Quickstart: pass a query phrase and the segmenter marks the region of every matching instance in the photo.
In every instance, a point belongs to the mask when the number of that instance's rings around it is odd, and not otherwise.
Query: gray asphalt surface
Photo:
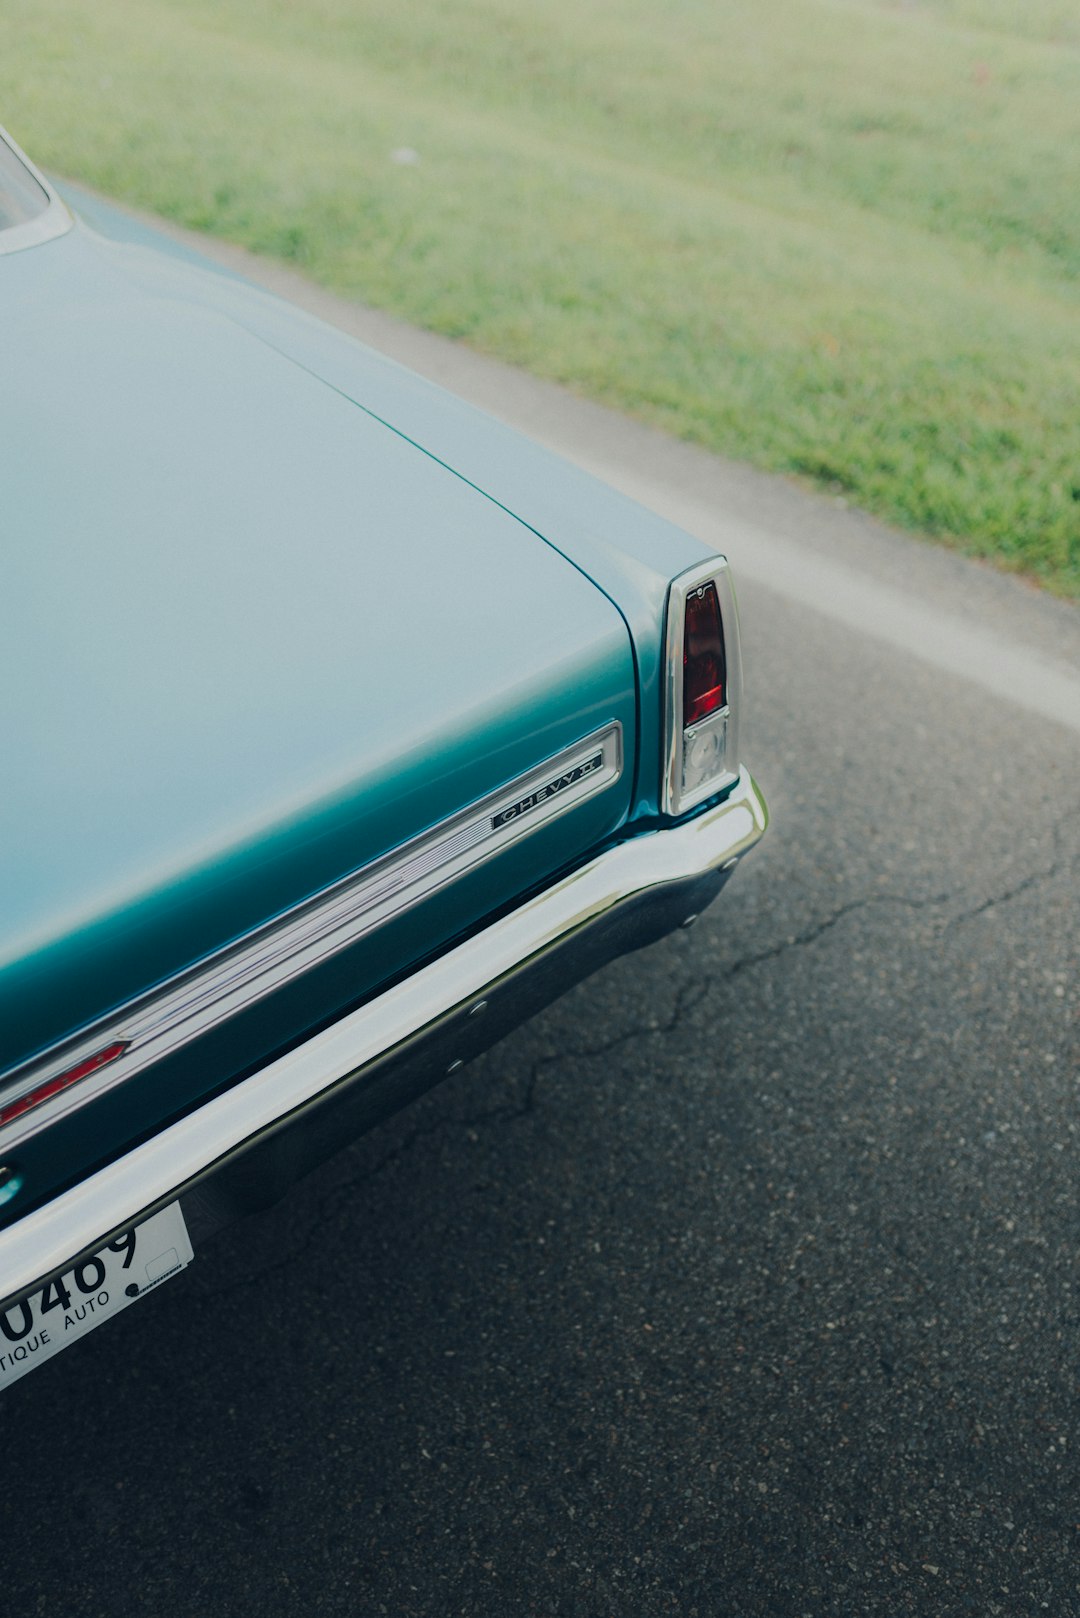
[[[92,1615],[572,1615],[576,1618],[1080,1614],[1080,1196],[1077,1176],[1080,985],[1080,616],[1022,586],[883,530],[833,502],[688,450],[452,347],[338,305],[284,277],[285,287],[563,447],[728,546],[738,569],[749,692],[743,747],[774,814],[768,838],[696,928],[613,966],[297,1189],[285,1204],[204,1246],[186,1273],[5,1395],[4,1589],[9,1612]],[[965,646],[970,678],[950,666]]]

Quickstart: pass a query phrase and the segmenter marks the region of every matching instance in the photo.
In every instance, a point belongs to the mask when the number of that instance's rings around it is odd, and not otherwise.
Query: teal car
[[[79,219],[7,138],[0,139],[0,299],[2,303],[3,767],[0,824],[0,1387],[172,1275],[215,1228],[278,1197],[292,1180],[469,1059],[596,967],[685,923],[713,898],[766,828],[766,806],[739,756],[740,648],[729,567],[691,537],[381,356],[95,203]]]

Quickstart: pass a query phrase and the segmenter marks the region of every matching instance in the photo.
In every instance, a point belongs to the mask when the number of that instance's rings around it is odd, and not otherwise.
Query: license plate
[[[183,1269],[194,1256],[178,1201],[127,1231],[23,1301],[0,1313],[0,1391]]]

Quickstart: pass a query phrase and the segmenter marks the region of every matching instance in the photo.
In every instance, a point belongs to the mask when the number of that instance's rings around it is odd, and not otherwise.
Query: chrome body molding
[[[420,903],[484,860],[615,783],[623,772],[622,727],[614,721],[424,834],[332,886],[165,985],[116,1012],[44,1055],[11,1071],[0,1088],[0,1107],[118,1041],[128,1046],[120,1057],[0,1128],[0,1143],[5,1154],[60,1118],[75,1111],[352,944],[390,918]]]
[[[765,803],[748,772],[742,771],[725,801],[676,826],[644,832],[618,843],[360,1008],[0,1232],[0,1308],[27,1294],[123,1230],[179,1196],[197,1217],[218,1184],[227,1187],[238,1211],[267,1200],[366,1126],[471,1057],[596,967],[675,928],[713,898],[739,858],[755,845],[768,824]]]
[[[740,643],[737,610],[729,565],[725,557],[717,556],[679,575],[669,586],[665,628],[665,664],[664,772],[661,787],[661,808],[671,816],[681,815],[719,792],[737,777],[739,752],[738,718],[741,706],[742,684]],[[732,767],[689,794],[682,790],[684,748],[697,731],[704,730],[711,722],[684,731],[682,716],[684,631],[684,614],[687,597],[702,585],[714,582],[720,607],[724,638],[726,669],[726,698],[724,752]]]
[[[10,149],[42,188],[48,198],[48,205],[41,213],[23,223],[0,231],[0,255],[17,252],[63,235],[73,227],[73,216],[51,185],[6,131],[0,128],[0,138]]]

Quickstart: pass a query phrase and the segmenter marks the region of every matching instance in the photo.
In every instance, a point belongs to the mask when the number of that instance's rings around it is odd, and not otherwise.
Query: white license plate
[[[26,1300],[0,1312],[0,1391],[183,1269],[194,1256],[178,1201],[122,1234]]]

